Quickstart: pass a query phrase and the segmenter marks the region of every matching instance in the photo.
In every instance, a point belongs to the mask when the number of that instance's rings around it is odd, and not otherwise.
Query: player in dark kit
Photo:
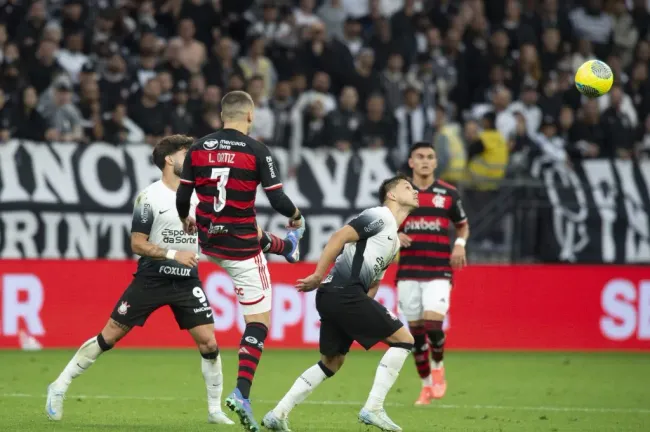
[[[399,306],[409,323],[410,330],[414,337],[414,356],[417,369],[422,381],[422,391],[415,405],[428,405],[432,398],[444,397],[447,385],[444,372],[443,359],[445,336],[443,329],[443,321],[449,309],[452,274],[452,269],[461,269],[466,265],[465,245],[469,235],[469,226],[458,191],[452,185],[434,178],[434,171],[437,166],[436,154],[431,143],[419,142],[411,147],[408,163],[413,172],[412,183],[419,192],[420,207],[412,212],[401,226],[399,235],[401,247],[397,279]],[[457,237],[452,251],[450,245],[450,224],[455,224]],[[428,362],[430,345],[432,363]]]
[[[294,256],[304,231],[304,219],[294,204],[284,193],[273,156],[266,146],[248,136],[253,120],[254,104],[247,92],[235,91],[225,95],[221,101],[224,129],[197,140],[187,153],[177,194],[177,209],[185,230],[190,233],[198,230],[200,248],[207,258],[223,268],[232,278],[236,294],[243,310],[246,327],[240,343],[237,388],[226,398],[226,405],[238,415],[242,424],[250,431],[259,431],[259,426],[253,416],[249,395],[255,372],[259,364],[268,330],[272,300],[271,283],[265,257],[258,236],[265,240],[257,226],[255,215],[255,199],[258,185],[262,185],[273,208],[281,214],[289,218],[288,226],[293,229],[286,237],[293,247],[288,256]],[[195,221],[188,217],[191,196],[194,189],[199,200]]]
[[[383,181],[378,195],[383,206],[366,210],[332,235],[323,251],[314,273],[306,278],[298,281],[297,287],[304,292],[319,288],[316,297],[316,307],[321,317],[320,338],[321,360],[303,373],[274,409],[265,415],[262,424],[269,429],[279,431],[289,431],[288,416],[291,410],[300,403],[321,383],[340,369],[353,342],[357,341],[367,350],[382,340],[390,346],[381,360],[376,372],[374,383],[366,403],[359,414],[359,421],[386,431],[402,431],[389,417],[384,410],[385,397],[396,380],[400,370],[413,347],[413,338],[396,316],[379,303],[374,298],[386,270],[399,252],[398,228],[409,213],[418,206],[418,193],[404,176],[397,176]],[[334,262],[334,266],[325,278],[325,273]]]

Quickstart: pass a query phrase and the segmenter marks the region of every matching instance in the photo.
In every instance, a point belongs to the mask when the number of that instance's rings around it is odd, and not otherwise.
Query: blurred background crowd
[[[202,136],[221,127],[219,100],[226,91],[247,90],[257,103],[252,136],[273,147],[286,147],[297,165],[301,148],[356,149],[386,149],[393,167],[401,167],[413,142],[432,139],[438,151],[440,176],[453,182],[468,182],[481,189],[494,189],[508,172],[524,169],[532,153],[569,165],[582,158],[605,157],[638,158],[650,156],[649,17],[647,0],[520,0],[54,0],[46,1],[4,0],[0,2],[0,140],[18,138],[39,141],[107,142],[117,145],[155,141],[170,132]],[[610,95],[587,101],[573,88],[573,73],[583,61],[599,57],[613,68],[616,81]]]

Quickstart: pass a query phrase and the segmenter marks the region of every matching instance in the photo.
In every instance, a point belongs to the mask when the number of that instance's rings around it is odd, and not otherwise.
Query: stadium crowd
[[[203,136],[221,126],[219,101],[224,93],[241,88],[249,92],[257,103],[252,136],[274,147],[288,147],[297,165],[301,148],[386,149],[396,168],[406,159],[410,144],[433,139],[438,151],[440,176],[453,182],[467,181],[483,189],[495,189],[510,167],[521,166],[529,153],[543,154],[559,162],[595,157],[642,157],[650,154],[650,88],[648,81],[650,54],[648,1],[610,0],[563,1],[553,0],[162,0],[53,0],[49,1],[0,0],[0,140],[16,138],[38,141],[108,142],[117,145],[139,142],[154,143],[169,132]],[[616,80],[611,93],[596,100],[584,100],[573,87],[573,72],[584,61],[597,56],[613,68]]]

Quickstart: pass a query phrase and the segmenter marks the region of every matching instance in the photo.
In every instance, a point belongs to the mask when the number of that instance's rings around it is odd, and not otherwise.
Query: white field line
[[[650,409],[634,408],[579,407],[541,406],[513,406],[491,405],[483,405],[437,404],[435,403],[429,406],[434,409],[444,409],[457,410],[455,409],[517,411],[554,412],[609,413],[632,414],[650,414]],[[203,399],[176,397],[151,396],[109,395],[94,395],[72,394],[67,397],[72,400],[78,398],[83,399],[134,400],[151,401],[197,401]],[[301,403],[306,405],[337,406],[363,406],[365,402],[357,401],[348,401],[344,400],[336,401],[308,400]],[[0,393],[0,399],[5,398],[46,398],[45,394],[41,395],[18,393]],[[387,402],[385,405],[395,407],[412,407],[408,404]],[[274,404],[278,401],[253,399],[253,402],[269,404]]]

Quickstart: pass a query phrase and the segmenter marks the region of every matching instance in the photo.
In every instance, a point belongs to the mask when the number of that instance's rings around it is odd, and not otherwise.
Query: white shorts
[[[271,282],[268,270],[267,261],[264,254],[260,254],[252,258],[245,260],[231,260],[221,259],[206,255],[209,260],[224,269],[232,279],[235,292],[239,302],[242,306],[243,314],[247,315],[263,313],[271,310],[272,300],[272,295]]]
[[[399,309],[404,315],[407,321],[416,321],[422,319],[424,311],[431,311],[442,315],[446,315],[450,306],[450,300],[451,282],[446,279],[437,279],[429,281],[401,280],[397,284]]]

